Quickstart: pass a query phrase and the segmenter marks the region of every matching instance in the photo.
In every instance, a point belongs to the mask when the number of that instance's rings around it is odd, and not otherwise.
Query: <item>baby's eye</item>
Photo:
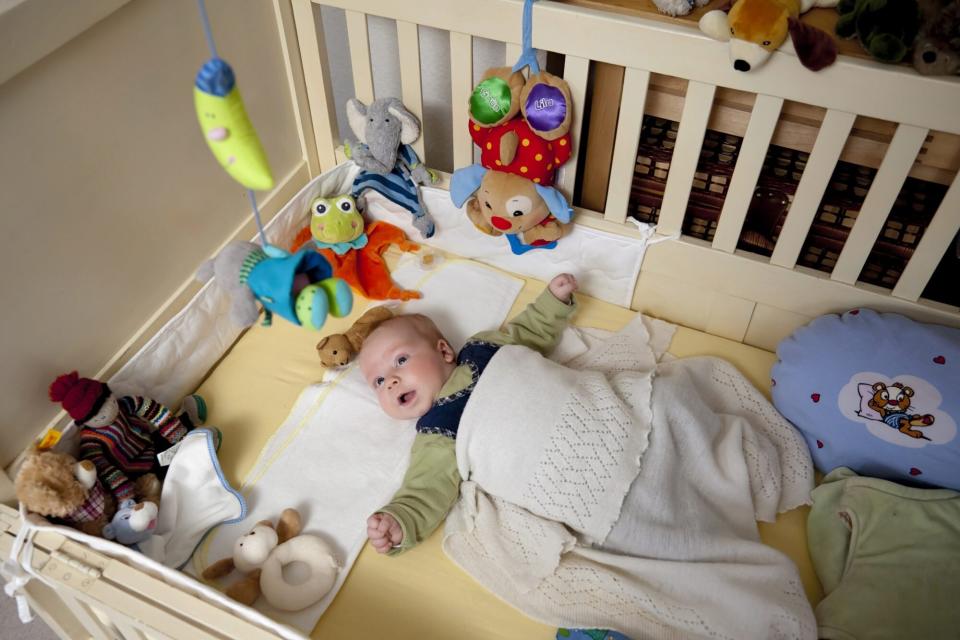
[[[374,387],[378,387],[382,385],[384,381],[384,377],[377,377],[374,381]]]
[[[406,356],[399,356],[397,360],[397,365],[398,367],[402,366],[408,361],[408,357]]]

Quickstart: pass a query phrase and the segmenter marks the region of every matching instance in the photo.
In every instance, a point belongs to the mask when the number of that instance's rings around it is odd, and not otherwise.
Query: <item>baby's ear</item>
[[[438,339],[437,348],[445,362],[452,363],[456,361],[456,354],[448,342],[444,339]]]

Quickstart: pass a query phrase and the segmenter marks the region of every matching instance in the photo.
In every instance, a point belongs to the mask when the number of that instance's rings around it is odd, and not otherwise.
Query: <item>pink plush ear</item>
[[[829,34],[822,30],[802,22],[798,19],[791,17],[788,21],[788,29],[796,52],[802,64],[813,71],[817,71],[832,64],[836,59],[838,51],[836,42]]]

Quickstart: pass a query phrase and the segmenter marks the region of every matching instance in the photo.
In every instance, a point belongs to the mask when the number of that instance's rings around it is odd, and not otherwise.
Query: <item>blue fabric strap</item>
[[[532,5],[537,0],[524,0],[522,30],[522,54],[512,69],[514,71],[522,70],[524,67],[529,66],[531,75],[541,72],[536,56],[536,52],[532,47]]]

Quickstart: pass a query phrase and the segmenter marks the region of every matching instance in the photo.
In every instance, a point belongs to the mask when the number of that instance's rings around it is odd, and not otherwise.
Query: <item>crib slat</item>
[[[401,76],[402,100],[405,106],[423,122],[423,107],[420,62],[420,48],[418,26],[410,22],[398,21],[397,28],[400,68]],[[424,138],[422,134],[412,145],[422,161],[426,163],[424,148]]]
[[[107,628],[93,612],[87,604],[82,602],[69,591],[65,589],[61,589],[56,592],[73,615],[74,615],[90,636],[96,640],[111,640],[113,637],[113,631]]]
[[[472,39],[470,35],[451,31],[449,35],[450,39],[451,101],[452,119],[453,160],[455,169],[465,167],[473,163],[473,151],[472,140],[468,132],[468,102],[473,89],[473,72]]]
[[[645,103],[650,76],[649,71],[628,67],[625,71],[615,140],[604,215],[605,220],[622,224],[626,219],[642,124]]]
[[[699,82],[689,81],[669,173],[665,187],[661,210],[657,226],[659,232],[668,235],[680,233],[705,133],[713,102],[716,86]]]
[[[736,248],[746,216],[779,116],[783,103],[782,98],[758,94],[754,105],[732,177],[729,189],[725,198],[712,246],[716,249],[732,253]]]
[[[826,114],[803,172],[796,192],[770,260],[772,264],[792,269],[795,265],[809,230],[817,213],[822,199],[856,118],[855,114],[830,109]]]
[[[348,10],[345,14],[355,92],[355,96],[367,105],[374,100],[374,89],[367,20],[366,14]]]
[[[958,173],[943,199],[937,211],[923,235],[912,256],[893,290],[894,296],[912,301],[918,300],[946,251],[952,250],[952,245],[960,227],[960,173]]]
[[[147,640],[146,636],[139,630],[127,619],[121,616],[118,616],[113,619],[113,623],[124,640]]]
[[[580,145],[584,107],[586,99],[586,88],[588,80],[589,66],[589,59],[573,56],[566,56],[564,66],[564,77],[570,88],[573,113],[572,118],[570,132],[572,143],[572,154],[569,160],[560,169],[558,184],[559,189],[573,202],[578,162],[578,150]]]
[[[319,11],[315,21],[313,5],[311,0],[292,0],[296,28],[309,104],[314,136],[321,170],[329,170],[337,164],[335,152],[337,145],[336,123],[332,89],[328,71],[330,67],[327,57],[326,46],[321,46],[322,26],[319,22]]]
[[[880,232],[926,137],[928,129],[900,123],[897,129],[856,220],[831,275],[831,279],[850,284],[855,283]]]

